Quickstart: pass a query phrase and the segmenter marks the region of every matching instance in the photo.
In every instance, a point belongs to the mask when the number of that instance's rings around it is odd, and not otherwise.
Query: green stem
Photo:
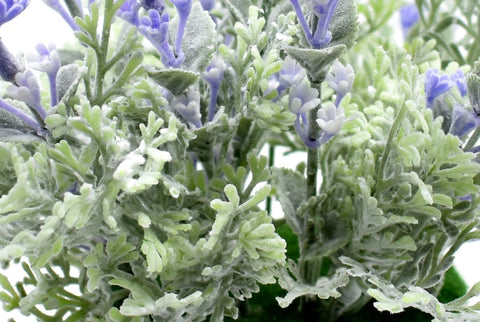
[[[270,169],[272,168],[274,164],[275,152],[275,146],[271,144],[269,146],[269,152],[268,166]],[[266,210],[269,215],[271,215],[272,199],[270,195],[268,195],[266,199]]]
[[[469,139],[464,148],[464,151],[467,151],[474,147],[475,143],[476,144],[480,137],[480,128],[477,128]]]
[[[394,121],[390,130],[385,148],[381,158],[377,173],[377,180],[375,188],[374,194],[376,194],[380,191],[380,187],[383,182],[384,172],[389,155],[392,149],[394,137],[396,136],[399,129],[405,117],[407,112],[407,108],[406,104],[403,104],[399,112]]]

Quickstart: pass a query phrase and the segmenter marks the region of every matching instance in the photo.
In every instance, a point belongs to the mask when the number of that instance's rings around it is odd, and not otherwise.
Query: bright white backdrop
[[[49,8],[40,0],[32,0],[30,5],[26,10],[13,20],[0,27],[0,35],[5,45],[14,53],[33,51],[37,43],[44,43],[53,42],[58,44],[66,42],[74,42],[74,37],[70,28],[62,19],[58,14]],[[458,269],[469,285],[473,285],[475,282],[480,281],[480,242],[471,242],[460,249],[456,255],[455,264]],[[9,317],[15,318],[17,322],[34,321],[32,317],[26,317],[21,315],[16,312],[5,313],[0,305],[0,321],[7,321]],[[1,273],[8,275],[13,280],[19,280],[23,278],[23,271],[19,266],[15,266]],[[297,163],[299,157],[293,157],[292,162],[287,159],[283,160],[285,165]]]

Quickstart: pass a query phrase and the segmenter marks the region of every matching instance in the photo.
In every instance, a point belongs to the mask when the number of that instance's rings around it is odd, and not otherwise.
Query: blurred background
[[[75,38],[71,29],[60,16],[59,14],[48,7],[40,0],[33,0],[26,10],[17,17],[0,28],[0,35],[5,46],[14,54],[27,53],[34,50],[37,43],[46,43],[53,42],[59,47],[65,43],[75,43]],[[458,270],[469,286],[471,286],[480,280],[480,241],[476,242],[471,242],[463,246],[456,254],[455,265]],[[6,321],[11,318],[18,322],[31,321],[35,321],[34,317],[25,317],[15,310],[11,312],[4,312],[3,308],[0,304],[0,321]],[[23,279],[23,270],[20,265],[14,265],[5,270],[0,270],[4,274],[8,276],[13,285],[18,280]],[[298,160],[298,156],[291,156],[284,157],[280,165],[296,164]],[[396,25],[400,26],[400,22]],[[292,158],[290,162],[288,158]]]

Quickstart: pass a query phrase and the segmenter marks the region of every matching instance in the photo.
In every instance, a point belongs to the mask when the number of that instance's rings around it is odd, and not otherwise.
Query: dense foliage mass
[[[378,314],[412,312],[422,319],[440,321],[480,321],[480,306],[471,300],[480,293],[480,283],[468,291],[446,296],[455,252],[467,241],[479,238],[479,192],[480,76],[480,7],[476,1],[417,0],[409,5],[400,1],[306,0],[141,0],[43,1],[61,14],[76,41],[68,46],[40,44],[24,57],[15,57],[0,39],[0,226],[0,261],[6,266],[21,261],[25,278],[13,286],[8,277],[0,273],[1,298],[5,311],[17,309],[42,321],[219,321],[230,318],[252,321],[270,319],[341,321],[366,316],[372,303]],[[0,28],[28,8],[30,0],[0,0]],[[288,168],[279,166],[279,150],[298,156]],[[399,13],[398,28],[393,19]]]

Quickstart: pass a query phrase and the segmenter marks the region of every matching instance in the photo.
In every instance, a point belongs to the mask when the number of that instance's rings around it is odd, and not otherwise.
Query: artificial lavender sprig
[[[312,47],[317,48],[322,48],[330,42],[332,38],[332,34],[328,29],[336,7],[339,0],[310,0],[310,4],[313,13],[316,17],[316,26],[312,26],[312,29],[309,27],[298,0],[290,0],[293,6],[299,21],[305,33],[307,40]]]
[[[9,95],[18,100],[24,102],[35,110],[42,119],[46,119],[47,113],[41,102],[40,89],[36,78],[32,71],[26,69],[26,71],[17,73],[15,77],[16,84],[19,86],[12,85],[7,88]]]
[[[45,4],[46,4],[53,9],[58,12],[65,21],[71,28],[74,31],[80,31],[80,27],[75,22],[70,14],[61,3],[57,0],[43,0]]]
[[[30,1],[31,0],[0,0],[0,26],[16,17],[18,15],[29,5]]]
[[[336,91],[336,95],[335,106],[338,107],[341,101],[345,95],[351,91],[353,84],[355,75],[352,66],[348,64],[345,66],[340,63],[337,59],[332,65],[331,71],[327,74],[326,79],[327,83],[329,87]]]
[[[57,85],[56,80],[57,74],[61,66],[60,58],[54,44],[51,43],[46,46],[43,44],[38,44],[36,47],[36,52],[32,52],[28,54],[26,58],[29,62],[29,66],[34,69],[44,72],[47,74],[49,80],[51,99],[51,106],[56,106],[58,101],[57,92]]]
[[[206,71],[202,73],[203,78],[207,81],[210,87],[210,98],[208,111],[207,118],[207,122],[212,121],[215,114],[216,109],[216,105],[218,94],[219,89],[223,78],[224,72],[227,66],[221,57],[214,57],[210,63],[207,67]]]
[[[17,61],[3,43],[0,37],[0,77],[6,81],[13,82],[16,74],[20,71],[20,67]]]

